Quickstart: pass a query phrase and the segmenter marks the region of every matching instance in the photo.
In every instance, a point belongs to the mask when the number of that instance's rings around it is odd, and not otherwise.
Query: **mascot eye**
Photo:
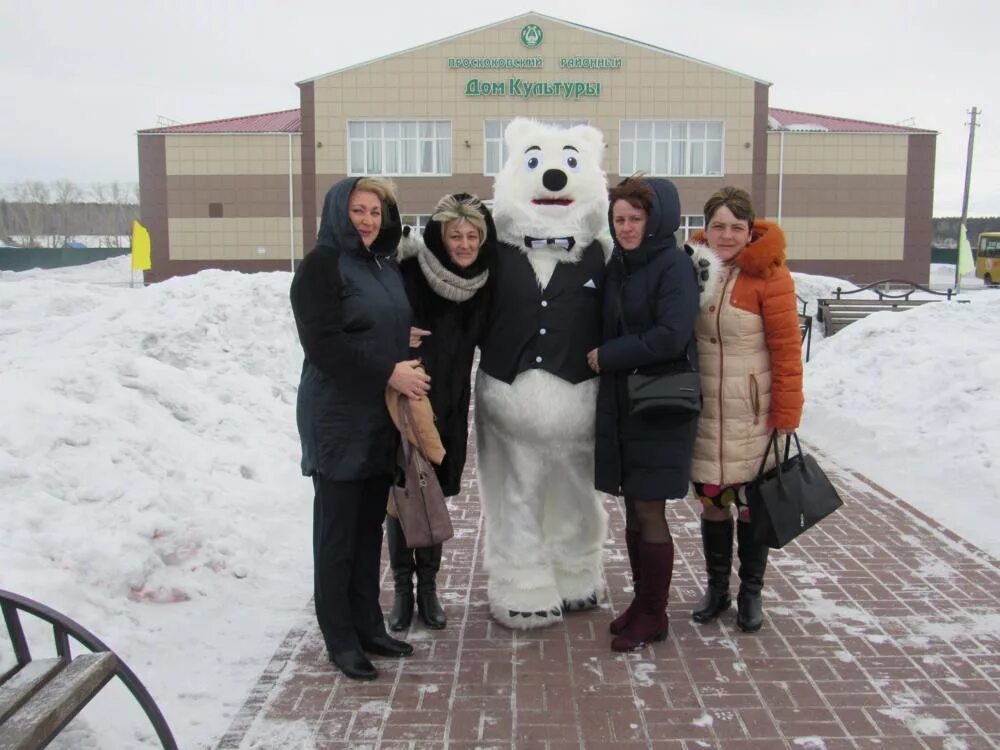
[[[579,161],[577,157],[573,154],[566,154],[564,157],[564,161],[566,165],[571,171],[575,172],[579,170]]]
[[[525,164],[528,170],[532,172],[536,170],[540,166],[542,161],[540,156],[536,154],[529,154],[526,158]]]

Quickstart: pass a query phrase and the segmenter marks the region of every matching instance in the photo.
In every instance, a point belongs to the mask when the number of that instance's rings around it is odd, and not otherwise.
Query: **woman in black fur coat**
[[[442,197],[424,231],[424,243],[405,243],[401,249],[403,256],[399,263],[413,314],[411,354],[421,360],[431,380],[430,400],[446,454],[436,472],[445,496],[458,495],[466,459],[471,369],[487,308],[489,268],[495,254],[496,232],[490,212],[476,196],[462,193]],[[416,604],[422,620],[432,629],[442,629],[447,620],[436,593],[436,576],[441,564],[442,547],[408,548],[399,521],[389,515],[386,520],[389,553],[395,584],[395,599],[388,621],[391,631],[402,631],[410,626],[414,607],[413,573],[417,578]]]

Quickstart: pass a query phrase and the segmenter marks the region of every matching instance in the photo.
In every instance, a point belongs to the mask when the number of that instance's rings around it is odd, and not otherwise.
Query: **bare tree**
[[[53,182],[52,197],[52,209],[51,214],[53,222],[51,229],[53,247],[64,247],[74,239],[75,234],[71,230],[71,220],[70,213],[72,204],[80,203],[83,196],[82,190],[70,180],[64,179]]]
[[[26,247],[36,247],[40,245],[41,239],[45,231],[45,207],[50,201],[50,192],[48,187],[44,182],[36,181],[25,181],[14,185],[11,192],[16,203],[10,217],[12,226],[17,226],[21,239],[21,244]]]

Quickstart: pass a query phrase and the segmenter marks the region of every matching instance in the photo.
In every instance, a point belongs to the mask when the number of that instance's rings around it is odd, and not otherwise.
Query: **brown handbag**
[[[443,492],[432,465],[424,454],[422,442],[416,432],[418,444],[415,448],[406,438],[411,417],[408,399],[402,397],[399,401],[400,433],[401,437],[399,450],[397,454],[397,482],[391,487],[391,495],[398,518],[402,526],[407,545],[413,549],[437,545],[454,536],[454,532]],[[403,486],[398,485],[401,478],[404,482]]]

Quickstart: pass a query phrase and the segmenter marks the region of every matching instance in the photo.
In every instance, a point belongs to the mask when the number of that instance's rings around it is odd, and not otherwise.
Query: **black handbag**
[[[636,372],[628,375],[627,380],[630,414],[634,415],[654,412],[699,413],[701,409],[700,375],[696,372],[687,371],[665,374],[644,374]]]
[[[843,505],[843,501],[829,479],[811,456],[803,454],[797,435],[793,433],[785,439],[784,461],[778,458],[778,433],[774,430],[756,478],[745,487],[749,509],[751,530],[756,541],[774,549],[780,549]],[[768,456],[772,450],[777,464],[769,471],[764,471]],[[794,437],[797,455],[789,456],[790,444]]]

